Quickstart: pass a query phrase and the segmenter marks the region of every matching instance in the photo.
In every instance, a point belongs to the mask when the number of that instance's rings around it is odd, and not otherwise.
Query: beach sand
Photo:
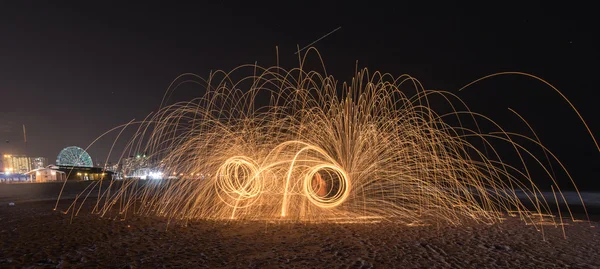
[[[548,268],[600,268],[600,231],[597,223],[577,222],[568,221],[564,227],[567,239],[563,239],[562,227],[546,226],[543,233],[515,218],[510,218],[498,225],[471,224],[457,227],[449,226],[410,227],[394,223],[342,224],[309,224],[287,223],[197,221],[185,225],[174,223],[168,224],[165,219],[154,217],[131,217],[121,221],[118,217],[105,218],[89,213],[94,203],[86,203],[77,217],[52,210],[56,202],[46,200],[34,201],[28,199],[11,206],[5,203],[0,204],[0,268],[254,268]],[[60,201],[59,209],[67,209],[71,200]],[[47,187],[25,187],[26,188],[51,188]]]

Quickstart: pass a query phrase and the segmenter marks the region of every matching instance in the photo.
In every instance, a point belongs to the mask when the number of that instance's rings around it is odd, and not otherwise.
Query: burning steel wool
[[[147,153],[154,166],[160,169],[165,179],[153,181],[125,180],[118,187],[100,188],[100,184],[86,192],[96,191],[99,195],[94,212],[104,215],[116,209],[123,214],[155,215],[181,221],[199,219],[331,222],[362,221],[393,221],[409,225],[424,225],[436,223],[460,224],[468,221],[499,223],[507,214],[518,216],[529,224],[557,223],[562,218],[553,218],[553,210],[527,171],[504,162],[495,147],[500,143],[513,149],[515,154],[533,159],[534,163],[526,163],[521,157],[523,167],[534,165],[543,167],[553,185],[557,201],[564,200],[554,176],[547,165],[549,161],[561,163],[537,138],[506,131],[486,116],[473,112],[453,93],[426,89],[413,77],[407,75],[397,76],[359,69],[350,83],[340,83],[324,72],[304,71],[302,63],[300,68],[285,70],[277,66],[265,68],[254,65],[241,66],[228,73],[215,71],[206,80],[191,74],[184,74],[175,80],[165,96],[184,83],[197,83],[203,95],[197,99],[165,106],[137,125],[139,129],[128,145],[128,150]],[[428,101],[434,97],[442,97],[454,110],[449,113],[437,114]],[[543,151],[542,156],[537,156],[524,146],[514,141],[516,137],[530,141]],[[481,132],[478,126],[483,121],[496,127],[495,132]],[[517,198],[517,192],[527,194],[528,199]],[[77,212],[75,202],[69,210]],[[400,88],[411,88],[409,94]]]

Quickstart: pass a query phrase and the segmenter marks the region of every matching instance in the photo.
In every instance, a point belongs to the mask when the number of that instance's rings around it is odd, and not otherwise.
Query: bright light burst
[[[532,180],[523,156],[544,169],[557,192],[557,200],[563,199],[548,161],[560,163],[551,152],[540,143],[535,134],[531,137],[506,131],[486,116],[472,112],[454,93],[425,89],[417,80],[407,74],[399,77],[360,69],[350,83],[340,83],[324,72],[306,71],[301,66],[290,71],[277,67],[262,68],[256,65],[241,66],[228,73],[214,72],[206,80],[191,74],[185,74],[175,79],[166,96],[184,83],[197,83],[203,90],[203,97],[163,107],[144,120],[129,145],[129,150],[147,153],[165,175],[180,175],[175,179],[148,182],[126,181],[118,188],[100,190],[95,212],[104,214],[117,207],[123,213],[163,216],[175,220],[209,219],[238,220],[332,221],[388,220],[411,225],[438,223],[460,224],[472,220],[485,223],[499,223],[505,214],[515,214],[528,223],[542,223],[552,216],[551,207]],[[499,143],[511,148],[522,161],[518,166],[504,163],[496,149]],[[441,98],[453,109],[440,115],[430,105],[431,98]],[[544,153],[540,157],[514,140],[528,140]],[[494,132],[483,132],[478,129],[481,122],[495,127]],[[518,198],[516,192],[528,194],[527,202]]]

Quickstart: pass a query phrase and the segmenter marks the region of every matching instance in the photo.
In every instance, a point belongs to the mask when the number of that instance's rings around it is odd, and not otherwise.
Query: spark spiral
[[[195,83],[202,93],[198,99],[165,106],[141,122],[127,149],[132,152],[147,152],[154,165],[174,178],[142,183],[126,179],[119,188],[100,190],[95,213],[106,214],[117,206],[121,213],[162,216],[178,220],[210,219],[229,220],[276,220],[299,221],[389,220],[407,224],[432,223],[438,222],[458,224],[468,221],[491,223],[499,222],[507,212],[533,222],[552,213],[551,207],[540,192],[528,172],[504,162],[496,149],[498,143],[510,146],[519,157],[526,155],[545,170],[559,192],[558,186],[543,157],[558,162],[554,155],[534,137],[510,133],[485,116],[471,111],[464,102],[451,92],[427,90],[413,77],[406,75],[397,77],[365,69],[356,71],[350,83],[340,83],[324,71],[306,71],[301,63],[300,68],[286,70],[277,66],[265,68],[254,65],[243,65],[230,72],[214,72],[206,80],[190,73],[178,77],[167,91],[166,96],[184,84]],[[453,111],[441,114],[430,106],[430,98],[443,98]],[[527,139],[544,152],[542,158],[514,140],[516,136]],[[478,124],[483,121],[495,128],[495,132],[481,132]],[[528,201],[517,198],[516,192],[527,193]],[[532,165],[523,161],[522,166]]]

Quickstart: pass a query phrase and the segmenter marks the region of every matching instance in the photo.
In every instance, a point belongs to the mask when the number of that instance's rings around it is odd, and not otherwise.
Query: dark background
[[[406,73],[418,78],[427,89],[442,89],[457,93],[475,111],[490,116],[511,131],[528,133],[523,124],[506,109],[511,107],[527,118],[545,144],[559,156],[583,189],[600,189],[595,171],[600,164],[600,156],[581,122],[561,97],[542,83],[523,77],[500,77],[485,81],[459,93],[460,87],[482,76],[503,71],[520,71],[530,73],[545,79],[563,92],[579,110],[595,134],[600,132],[595,76],[598,59],[594,7],[584,5],[512,4],[493,2],[480,5],[418,5],[363,2],[359,5],[312,3],[300,1],[263,4],[229,2],[218,4],[200,1],[196,4],[102,2],[101,6],[87,3],[52,1],[2,1],[0,8],[0,153],[44,155],[52,164],[61,148],[72,145],[85,147],[106,130],[134,119],[140,119],[158,108],[162,97],[170,82],[181,73],[191,72],[206,77],[211,70],[228,70],[242,64],[258,62],[262,66],[275,65],[275,46],[279,46],[281,65],[288,69],[298,66],[295,51],[340,26],[340,30],[315,44],[324,58],[328,72],[343,80],[351,79],[357,59],[359,66],[399,75]],[[105,159],[113,138],[106,138],[88,149],[95,162]],[[183,99],[199,96],[200,92],[185,88],[175,98]],[[22,124],[27,126],[28,144],[25,151],[22,135]]]

